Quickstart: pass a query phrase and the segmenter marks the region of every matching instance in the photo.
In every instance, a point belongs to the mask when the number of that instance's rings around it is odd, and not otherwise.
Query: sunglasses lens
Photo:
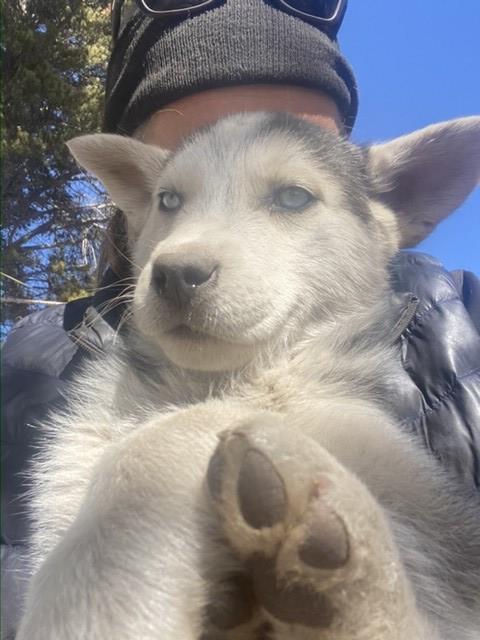
[[[145,8],[153,12],[165,12],[186,9],[194,9],[200,6],[208,4],[207,0],[141,0]]]
[[[320,19],[329,20],[335,18],[341,4],[341,0],[284,0],[286,4],[295,10]]]

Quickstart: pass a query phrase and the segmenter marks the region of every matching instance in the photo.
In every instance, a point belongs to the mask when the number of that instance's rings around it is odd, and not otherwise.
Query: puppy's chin
[[[158,337],[159,344],[167,358],[181,368],[200,371],[231,371],[239,369],[252,360],[256,348],[252,345],[238,345],[205,335],[186,332],[168,332]]]

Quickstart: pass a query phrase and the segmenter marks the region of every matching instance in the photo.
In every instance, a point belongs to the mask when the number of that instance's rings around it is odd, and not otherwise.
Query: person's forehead
[[[152,115],[137,132],[136,137],[149,144],[154,144],[174,150],[187,137],[200,128],[236,113],[265,111],[274,112],[287,112],[338,134],[341,126],[338,110],[333,100],[320,91],[289,85],[275,85],[256,84],[219,88],[197,92],[169,104]]]

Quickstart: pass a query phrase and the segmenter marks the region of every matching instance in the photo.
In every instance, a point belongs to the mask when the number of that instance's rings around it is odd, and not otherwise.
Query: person
[[[107,77],[104,131],[132,136],[173,150],[194,131],[230,113],[245,111],[288,111],[346,137],[354,125],[358,105],[356,84],[352,71],[341,54],[336,38],[347,4],[346,0],[311,2],[303,0],[185,0],[173,3],[166,0],[139,0],[135,3],[116,1],[113,5],[114,42]],[[108,267],[96,295],[37,312],[21,320],[12,330],[3,348],[3,419],[2,580],[4,638],[14,633],[28,569],[27,563],[28,527],[25,471],[42,435],[41,425],[51,408],[63,402],[70,381],[86,358],[101,357],[111,346],[125,309],[122,301],[123,283],[129,272],[128,252],[124,242],[124,215],[118,210],[109,226]],[[447,273],[436,259],[421,254],[403,251],[392,264],[392,286],[405,301],[404,312],[395,334],[403,370],[397,382],[397,396],[390,399],[392,411],[405,428],[421,434],[427,446],[452,473],[452,478],[478,489],[480,480],[480,284],[473,274],[463,271]]]

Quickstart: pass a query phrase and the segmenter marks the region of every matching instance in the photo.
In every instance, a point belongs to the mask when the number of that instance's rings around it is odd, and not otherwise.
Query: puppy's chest
[[[303,380],[287,369],[282,370],[266,371],[260,375],[251,383],[242,388],[239,395],[249,404],[253,404],[260,409],[285,414],[289,413],[304,404],[314,397],[314,385],[305,380]]]
[[[284,414],[300,414],[309,411],[312,407],[335,403],[350,402],[358,402],[377,404],[384,393],[382,378],[388,374],[384,359],[375,354],[371,357],[354,358],[336,357],[324,351],[308,355],[295,362],[289,362],[282,366],[259,372],[254,380],[238,389],[238,395],[243,398],[250,404],[255,404],[258,408]]]

